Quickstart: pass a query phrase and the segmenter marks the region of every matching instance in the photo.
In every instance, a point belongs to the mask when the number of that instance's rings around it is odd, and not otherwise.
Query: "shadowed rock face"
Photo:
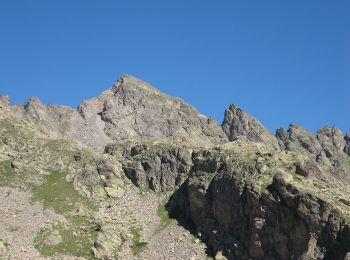
[[[350,157],[350,132],[348,132],[344,138],[344,139],[346,142],[346,146],[344,148],[344,152],[347,153]]]
[[[230,105],[229,109],[226,109],[222,126],[223,129],[230,141],[234,141],[241,137],[245,137],[251,141],[262,142],[273,147],[277,149],[279,147],[276,139],[260,122],[243,110],[238,107],[234,105]]]
[[[177,187],[179,187],[187,177],[189,170],[192,166],[191,151],[186,147],[175,146],[170,144],[166,145],[162,144],[156,146],[144,143],[140,144],[135,144],[126,143],[122,144],[113,144],[107,146],[105,152],[112,155],[116,155],[117,154],[123,157],[122,163],[125,174],[135,185],[141,188],[149,188],[157,192],[173,190]]]
[[[343,259],[350,248],[350,229],[343,218],[339,217],[331,204],[309,192],[303,191],[302,187],[297,185],[293,176],[281,169],[275,170],[271,183],[264,190],[259,187],[256,177],[258,171],[247,164],[237,165],[235,161],[227,161],[227,159],[210,152],[205,152],[197,155],[188,179],[173,197],[172,210],[183,212],[186,216],[195,226],[195,232],[211,245],[214,251],[222,251],[230,259]]]

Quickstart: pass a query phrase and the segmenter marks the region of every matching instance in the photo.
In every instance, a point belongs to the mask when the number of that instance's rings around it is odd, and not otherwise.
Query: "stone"
[[[321,151],[321,146],[318,141],[316,137],[309,131],[296,124],[290,124],[286,132],[280,129],[276,132],[276,136],[285,149],[286,150],[294,151],[298,151],[304,153],[308,153],[316,155]]]
[[[221,126],[231,142],[241,137],[245,137],[249,140],[255,142],[262,142],[275,148],[279,148],[277,140],[260,122],[243,110],[237,106],[232,104],[226,109],[223,122]]]
[[[125,160],[122,161],[124,173],[136,186],[144,188],[149,188],[155,191],[164,191],[171,190],[179,186],[185,179],[192,165],[191,152],[185,147],[179,147],[170,143],[171,144],[163,144],[153,145],[152,143],[148,143],[148,145],[144,144],[138,144],[135,146],[131,143],[123,152]],[[111,155],[116,153],[110,147],[108,151]],[[136,156],[135,151],[138,151]]]
[[[302,176],[307,177],[309,174],[305,167],[300,162],[296,162],[298,163],[295,163],[295,167],[296,167],[295,173]]]
[[[10,107],[10,97],[6,95],[5,96],[1,95],[0,96],[0,109],[9,109]]]
[[[60,244],[62,241],[62,237],[59,232],[58,230],[53,230],[49,235],[45,241],[46,245],[53,246]]]
[[[8,244],[4,241],[0,239],[0,256],[1,256],[5,255],[8,251]]]
[[[218,251],[215,256],[215,260],[227,260],[227,258],[223,255],[222,251]]]

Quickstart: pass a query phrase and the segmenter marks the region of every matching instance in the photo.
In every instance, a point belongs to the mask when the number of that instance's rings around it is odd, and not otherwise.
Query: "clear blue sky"
[[[121,73],[132,74],[149,82],[164,92],[182,98],[206,115],[213,116],[221,123],[225,107],[234,102],[255,116],[273,131],[278,127],[287,127],[290,122],[298,123],[314,131],[324,125],[336,125],[344,131],[350,129],[350,1],[311,0],[275,1],[194,0],[158,1],[130,0],[124,1],[70,0],[51,1],[45,0],[0,0],[0,93],[10,94],[14,103],[23,102],[31,96],[39,96],[44,103],[69,105],[76,107],[81,100],[93,97],[112,85]]]

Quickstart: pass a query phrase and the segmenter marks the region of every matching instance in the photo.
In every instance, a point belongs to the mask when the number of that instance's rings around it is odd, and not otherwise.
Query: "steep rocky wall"
[[[173,210],[181,210],[194,225],[197,233],[216,251],[222,251],[230,259],[343,259],[350,248],[350,230],[344,219],[338,216],[332,205],[314,195],[302,191],[291,184],[292,175],[280,169],[276,171],[272,181],[265,190],[257,186],[250,177],[258,174],[253,168],[249,167],[239,169],[224,161],[225,159],[206,152],[195,160],[189,178],[175,194],[172,202]]]
[[[157,192],[173,190],[181,185],[183,181],[187,178],[190,169],[192,165],[191,150],[185,147],[180,147],[169,145],[158,145],[142,143],[120,143],[118,144],[111,144],[106,147],[105,152],[115,156],[119,157],[123,165],[123,169],[126,176],[137,186],[143,188],[149,188]]]

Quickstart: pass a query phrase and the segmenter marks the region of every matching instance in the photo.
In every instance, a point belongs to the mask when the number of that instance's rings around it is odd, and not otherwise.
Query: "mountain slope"
[[[274,136],[255,118],[233,104],[225,112],[225,117],[221,127],[214,121],[202,115],[180,99],[167,96],[145,82],[124,74],[114,85],[95,98],[82,102],[77,109],[61,106],[43,105],[38,98],[31,98],[25,105],[10,105],[9,97],[0,95],[0,194],[3,204],[0,208],[0,258],[33,259],[212,259],[322,259],[342,260],[350,256],[350,134],[343,135],[336,127],[324,127],[315,134],[293,123],[287,130],[278,129]]]
[[[114,85],[96,98],[82,102],[76,110],[63,106],[43,105],[38,98],[32,98],[24,105],[9,106],[9,101],[4,99],[4,105],[16,112],[24,115],[32,121],[40,126],[42,130],[53,136],[77,140],[97,150],[103,150],[105,145],[117,140],[134,139],[145,140],[165,137],[178,136],[190,140],[195,138],[204,145],[218,144],[227,141],[226,135],[215,121],[201,114],[180,99],[168,96],[143,81],[123,74]]]

